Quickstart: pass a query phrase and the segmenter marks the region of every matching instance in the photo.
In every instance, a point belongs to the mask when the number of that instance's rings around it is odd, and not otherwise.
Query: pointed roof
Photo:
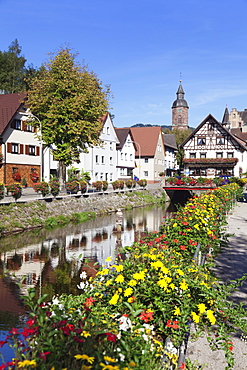
[[[134,141],[130,128],[115,128],[116,133],[119,141],[119,144],[117,144],[117,148],[118,150],[122,149],[127,139],[127,136],[130,135],[132,141],[135,148],[135,150],[137,150],[137,146],[134,142]]]
[[[135,142],[140,145],[137,145],[136,156],[140,155],[142,157],[152,157],[155,155],[158,142],[159,136],[162,132],[162,130],[160,126],[154,126],[150,127],[131,127],[130,129]],[[163,141],[163,135],[162,137],[161,135],[162,139]],[[139,154],[139,150],[140,148],[140,152]]]
[[[197,133],[206,122],[211,122],[215,123],[226,133],[236,142],[238,143],[242,150],[246,150],[246,148],[245,144],[243,140],[239,138],[234,135],[229,131],[219,122],[215,119],[215,117],[210,114],[194,129],[194,131],[180,144],[180,148],[184,148],[182,147]]]
[[[16,93],[12,94],[0,94],[0,135],[1,135],[10,121],[12,120],[14,116],[20,108],[20,107],[24,102],[26,95],[25,93]]]
[[[177,93],[177,98],[173,103],[172,108],[183,107],[189,108],[187,101],[184,99],[184,95],[185,95],[181,82],[180,80],[180,82],[176,95]]]
[[[223,125],[226,124],[230,123],[229,122],[229,112],[227,107],[226,106],[223,117],[222,122]]]
[[[165,134],[163,133],[164,142],[165,146],[175,149],[177,149],[176,138],[174,134]]]

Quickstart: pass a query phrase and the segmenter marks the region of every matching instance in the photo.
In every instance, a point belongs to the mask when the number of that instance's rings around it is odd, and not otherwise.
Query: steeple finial
[[[180,71],[180,84],[182,81],[182,73]]]

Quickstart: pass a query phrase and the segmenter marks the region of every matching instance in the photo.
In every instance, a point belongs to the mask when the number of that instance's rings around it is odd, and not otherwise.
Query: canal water
[[[171,212],[175,212],[175,208],[172,204],[160,206],[153,206],[137,208],[131,210],[100,217],[77,225],[71,225],[53,230],[36,230],[6,237],[0,239],[0,341],[4,339],[9,330],[13,327],[21,327],[25,321],[26,311],[21,299],[22,295],[27,293],[29,288],[34,288],[37,297],[47,293],[50,298],[56,294],[65,293],[79,294],[80,292],[77,286],[80,282],[80,274],[83,269],[89,275],[94,277],[98,266],[104,264],[106,258],[110,256],[116,257],[121,252],[121,248],[132,245],[134,241],[139,239],[146,232],[158,231],[161,224],[169,216]],[[5,345],[2,349],[5,359],[10,360],[13,354]],[[21,281],[21,286],[15,283]]]

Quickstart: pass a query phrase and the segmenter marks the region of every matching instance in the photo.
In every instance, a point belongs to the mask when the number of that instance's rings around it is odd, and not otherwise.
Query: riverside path
[[[216,259],[216,268],[215,272],[219,279],[224,282],[240,278],[243,274],[247,273],[247,202],[238,202],[228,215],[227,220],[226,233],[230,234],[227,245],[221,249],[223,250]],[[186,357],[194,361],[198,360],[198,364],[208,364],[202,369],[209,370],[225,370],[226,364],[223,351],[212,351],[209,346],[205,337],[203,337],[194,342],[189,341],[187,349]],[[247,370],[247,343],[246,343],[240,339],[240,333],[236,333],[232,338],[234,348],[233,349],[235,360],[234,370]],[[239,290],[233,293],[231,299],[237,303],[242,302],[247,307],[247,281],[245,281],[242,286],[237,289]],[[245,192],[245,198],[247,195]]]

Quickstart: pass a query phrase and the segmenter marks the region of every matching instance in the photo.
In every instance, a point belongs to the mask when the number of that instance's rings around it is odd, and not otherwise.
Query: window
[[[10,144],[12,145],[11,148],[11,153],[18,154],[19,153],[18,148],[19,147],[18,144],[14,143]]]
[[[15,129],[20,130],[21,130],[21,120],[14,120],[12,127]]]
[[[96,172],[95,175],[95,179],[98,180],[98,172]]]
[[[145,158],[144,161],[144,163],[148,163],[148,158]]]
[[[114,164],[113,163],[113,157],[110,157],[110,165]]]
[[[232,152],[228,152],[227,154],[227,158],[233,158],[234,157],[234,153]]]
[[[123,160],[123,154],[122,152],[120,158],[121,156],[121,160]]]
[[[196,153],[194,152],[189,154],[189,158],[196,158]]]
[[[125,153],[125,161],[127,161],[127,153]]]
[[[105,159],[103,155],[101,158],[101,163],[104,164],[105,163]]]
[[[133,157],[132,153],[131,155],[130,153],[130,161],[132,161]]]
[[[204,152],[205,153],[200,153],[200,158],[206,158],[206,153]]]
[[[113,173],[110,173],[110,177],[109,181],[112,182],[113,177]]]
[[[212,131],[214,128],[214,123],[210,123],[209,121],[208,126],[209,131]]]
[[[148,177],[148,171],[144,171],[144,176],[147,177]]]
[[[217,137],[216,140],[216,144],[219,145],[224,145],[225,141],[225,138],[223,137]]]
[[[99,163],[99,159],[97,154],[95,157],[95,161],[97,165]]]
[[[109,145],[110,145],[110,150],[113,150],[113,146],[111,141]]]
[[[216,158],[223,158],[223,152],[216,152]]]
[[[198,138],[197,141],[197,145],[206,145],[206,138],[204,137],[200,137],[202,138]]]
[[[29,153],[27,154],[31,155],[35,155],[35,146],[31,145],[29,145]]]
[[[107,135],[111,134],[110,133],[110,129],[111,128],[107,127]]]
[[[25,125],[25,131],[32,132],[33,130],[33,129],[32,125],[27,125],[29,124]]]
[[[100,180],[103,181],[103,173],[100,173]]]
[[[120,175],[123,176],[124,176],[124,168],[120,168]]]

